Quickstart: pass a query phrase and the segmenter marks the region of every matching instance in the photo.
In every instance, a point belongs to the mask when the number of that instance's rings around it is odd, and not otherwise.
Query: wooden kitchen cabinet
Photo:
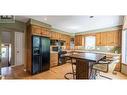
[[[121,46],[122,40],[122,30],[118,30],[114,32],[114,37],[115,35],[114,41],[114,45],[117,46]]]
[[[51,39],[52,39],[56,40],[57,38],[57,32],[53,32],[53,30],[51,34]]]
[[[41,30],[42,32],[41,27],[34,25],[31,26],[32,34],[35,35],[41,35]]]
[[[35,35],[43,36],[47,37],[51,37],[51,34],[50,29],[46,28],[47,27],[42,27],[34,25],[31,26],[32,32],[32,34]]]
[[[96,33],[96,46],[120,46],[121,44],[121,34],[122,30],[113,30],[115,31],[104,32]]]
[[[42,28],[41,33],[42,36],[51,37],[51,32],[48,28],[42,27],[41,30]]]
[[[77,35],[75,37],[75,46],[84,46],[85,42],[84,39],[85,41],[85,37],[90,36],[95,36],[96,38],[96,46],[121,46],[122,36],[122,29],[118,29],[120,30],[116,30],[105,32],[91,33],[87,34]]]
[[[70,40],[71,40],[70,36],[66,36],[66,49],[70,49]]]
[[[107,32],[101,32],[101,46],[107,46]]]
[[[63,34],[56,32],[52,31],[51,35],[51,39],[57,40],[61,40],[61,35]]]
[[[58,65],[58,53],[50,53],[50,67],[53,67]]]
[[[96,33],[96,46],[101,46],[101,33]]]
[[[75,38],[75,46],[83,46],[84,45],[83,41],[84,43],[84,38],[83,40],[84,36],[80,35],[76,35]]]
[[[107,32],[107,46],[114,46],[115,44],[115,38],[118,38],[115,36],[118,36],[114,34],[118,34],[117,33],[113,31],[111,32]]]
[[[107,33],[107,46],[120,46],[121,44],[121,30],[114,30],[116,31],[108,32]]]

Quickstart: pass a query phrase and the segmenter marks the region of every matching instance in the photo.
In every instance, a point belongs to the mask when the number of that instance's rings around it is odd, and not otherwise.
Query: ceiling
[[[123,16],[94,16],[91,18],[90,18],[91,16],[16,16],[16,18],[15,16],[16,20],[24,22],[27,22],[29,18],[31,18],[39,21],[44,22],[48,24],[52,25],[52,27],[66,32],[73,33],[77,33],[87,31],[99,29],[111,27],[115,26],[122,25],[123,21]]]

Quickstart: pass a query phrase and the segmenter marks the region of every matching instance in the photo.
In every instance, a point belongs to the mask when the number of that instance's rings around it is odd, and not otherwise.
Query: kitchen
[[[74,59],[78,57],[67,56],[67,62],[69,58],[69,62],[65,64],[66,58],[61,55],[72,53],[76,55],[76,54],[80,54],[83,56],[87,58],[87,55],[82,55],[84,53],[86,54],[89,53],[97,54],[92,56],[94,56],[103,55],[107,57],[116,58],[115,60],[117,64],[116,65],[113,71],[115,71],[113,75],[113,76],[117,76],[121,74],[120,76],[125,77],[122,79],[127,79],[126,75],[126,71],[127,70],[123,71],[122,55],[121,54],[122,48],[121,50],[122,45],[122,41],[123,21],[123,16],[107,16],[102,17],[96,16],[81,16],[77,17],[73,16],[64,16],[60,18],[60,16],[43,16],[39,18],[44,18],[43,21],[38,21],[39,16],[33,16],[33,18],[28,19],[29,17],[24,16],[18,16],[17,15],[16,20],[22,21],[24,20],[20,18],[27,18],[26,27],[26,32],[24,32],[25,36],[25,56],[25,60],[23,68],[25,72],[32,74],[32,76],[25,77],[25,79],[29,79],[38,74],[43,73],[43,74],[55,68],[59,69],[60,73],[62,70],[58,68],[62,68],[63,67],[68,64],[69,64],[67,68],[69,71],[65,72],[61,75],[59,76],[63,76],[62,79],[66,79],[65,78],[66,73],[71,72],[71,74],[66,75],[70,77],[71,76],[76,74],[72,73],[71,67],[70,60],[73,61],[70,58]],[[85,31],[85,26],[81,27],[81,30],[77,30],[79,28],[70,26],[71,31],[80,31],[82,32],[76,32],[74,33],[62,31],[63,27],[60,26],[64,25],[64,24],[67,23],[68,18],[70,19],[74,18],[76,23],[79,22],[77,21],[82,22],[81,20],[85,19],[86,21],[89,20],[88,25],[92,24],[93,22],[94,27],[87,26],[86,28],[87,31]],[[57,26],[61,27],[61,29],[57,29],[52,26],[56,24],[55,22],[55,24],[52,22],[58,19],[60,20],[61,24],[63,21],[63,24]],[[102,21],[104,18],[112,21],[112,25],[110,25],[109,21],[103,21],[107,24],[103,24],[103,22],[100,22],[103,26],[95,25],[98,23],[94,21]],[[50,26],[49,22],[54,24]],[[68,24],[64,26],[66,26],[68,31]],[[84,79],[84,77],[80,77],[79,79]],[[43,77],[39,76],[39,78],[43,79]],[[87,29],[88,28],[92,29],[91,30]],[[42,51],[42,48],[46,48],[44,49]],[[50,76],[54,76],[56,75],[52,75]],[[73,20],[72,23],[74,23]],[[101,27],[104,26],[106,27]]]

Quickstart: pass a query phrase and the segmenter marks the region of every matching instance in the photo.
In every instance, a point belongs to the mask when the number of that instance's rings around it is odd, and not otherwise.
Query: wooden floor
[[[2,68],[1,73],[2,71],[2,77],[3,75],[2,79],[28,79],[26,80],[33,79],[52,79],[57,80],[62,79],[60,80],[65,79],[64,76],[67,72],[71,72],[71,64],[68,63],[66,64],[59,66],[51,68],[50,69],[50,70],[34,75],[31,75],[24,71],[24,69],[23,65],[14,67],[8,67]],[[114,79],[127,79],[127,76],[124,75],[118,72],[117,73],[116,75],[110,74],[106,74],[106,76],[109,76]],[[97,79],[99,80],[100,79],[105,79],[103,78],[98,77]]]

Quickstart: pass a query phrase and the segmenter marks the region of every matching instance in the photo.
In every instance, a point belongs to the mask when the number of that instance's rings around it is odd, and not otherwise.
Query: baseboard
[[[14,67],[23,65],[25,64],[20,64],[18,65],[13,65],[9,67]]]

